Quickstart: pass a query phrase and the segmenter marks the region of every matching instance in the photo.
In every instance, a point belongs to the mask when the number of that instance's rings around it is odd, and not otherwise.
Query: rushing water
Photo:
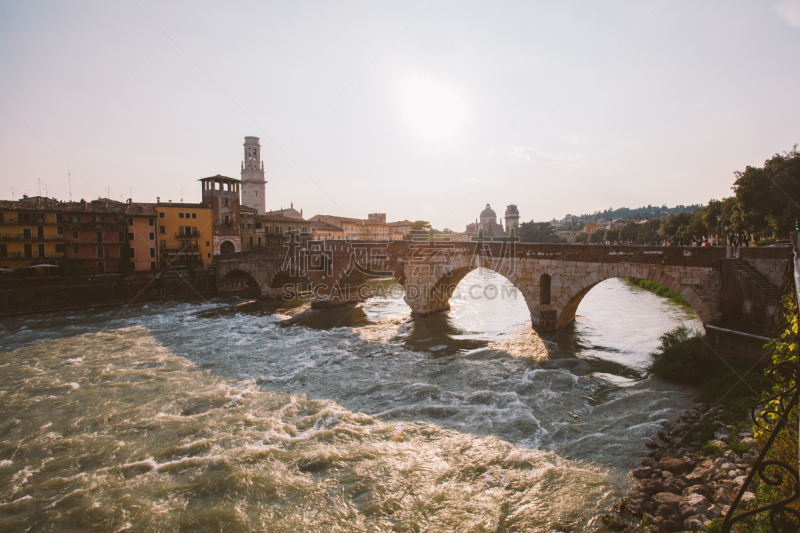
[[[692,392],[645,376],[644,368],[660,334],[682,322],[699,328],[696,316],[673,303],[620,280],[607,280],[589,292],[579,308],[576,323],[543,342],[532,330],[523,298],[467,289],[471,286],[508,283],[496,274],[474,272],[462,281],[450,312],[414,320],[402,300],[378,296],[359,306],[312,311],[300,302],[254,302],[231,297],[202,301],[135,304],[125,307],[4,319],[0,368],[0,531],[593,531],[596,511],[608,508],[628,487],[627,471],[643,456],[642,442],[660,422],[691,403]]]

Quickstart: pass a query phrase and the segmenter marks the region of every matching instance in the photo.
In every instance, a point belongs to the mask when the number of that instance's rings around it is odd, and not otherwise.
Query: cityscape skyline
[[[733,174],[797,143],[799,74],[786,67],[800,39],[800,3],[790,1],[767,5],[740,4],[736,10],[721,9],[722,4],[700,6],[620,3],[606,6],[513,6],[516,14],[445,2],[422,2],[393,6],[344,5],[223,7],[199,2],[163,6],[145,2],[123,6],[58,6],[41,10],[22,5],[1,6],[0,41],[7,52],[0,57],[0,132],[4,199],[42,193],[65,200],[98,197],[198,201],[197,179],[219,174],[236,178],[243,158],[241,139],[247,135],[261,137],[267,184],[267,210],[295,204],[309,213],[361,217],[370,212],[388,212],[391,219],[429,220],[435,227],[461,230],[486,202],[499,207],[516,202],[524,220],[546,220],[601,210],[606,206],[689,205],[730,195]]]

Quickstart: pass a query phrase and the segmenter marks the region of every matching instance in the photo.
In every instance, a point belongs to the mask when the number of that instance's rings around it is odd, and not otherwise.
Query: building
[[[23,197],[22,201],[0,201],[0,268],[13,269],[45,263],[55,264],[56,260],[64,256],[64,233],[63,214],[55,210],[57,205],[62,205],[57,200],[37,197],[33,198]]]
[[[409,234],[414,223],[406,219],[402,221],[394,222],[388,224],[392,233],[399,234],[404,236]]]
[[[212,261],[214,236],[212,208],[204,203],[174,203],[170,201],[165,203],[158,202],[154,206],[158,214],[158,241],[157,245],[160,262],[175,266],[208,267]],[[236,227],[238,232],[239,227],[237,222]]]
[[[127,224],[127,241],[129,249],[128,254],[133,271],[157,271],[159,258],[157,236],[159,232],[158,221],[158,212],[154,204],[133,203],[130,199],[125,207],[123,214]]]
[[[482,238],[503,237],[507,234],[502,225],[497,223],[497,216],[494,210],[491,209],[490,204],[487,203],[485,208],[480,214],[479,220],[472,224],[467,224],[466,233],[472,237]],[[520,219],[518,211],[516,214],[516,220]],[[515,214],[511,213],[512,217]]]
[[[289,208],[269,211],[264,214],[271,215],[277,215],[289,218],[304,220],[303,214],[303,210],[298,211],[293,207],[293,203],[291,203]]]
[[[82,201],[61,204],[54,208],[61,212],[64,226],[64,237],[65,257],[70,261],[80,265],[80,271],[84,274],[123,273],[127,268],[121,268],[120,259],[126,260],[129,256],[128,237],[128,227],[123,214],[125,207],[124,203],[108,199],[98,199],[90,202]]]
[[[517,206],[514,204],[509,204],[506,209],[504,219],[505,217],[505,224],[506,234],[510,236],[513,230],[515,233],[519,226],[520,215]]]
[[[319,221],[310,221],[311,235],[311,239],[316,241],[339,240],[344,240],[344,232],[341,227],[319,220]]]
[[[245,138],[244,149],[244,159],[242,163],[241,174],[241,204],[245,206],[253,208],[257,210],[257,214],[264,214],[266,202],[265,195],[265,173],[263,161],[260,156],[260,145],[258,137],[249,136]]]
[[[213,220],[212,228],[213,234],[211,242],[213,255],[225,254],[242,251],[240,211],[240,181],[226,176],[218,175],[198,180],[202,183],[202,200],[203,206],[211,208]],[[258,207],[250,205],[249,207],[258,209]],[[263,211],[263,204],[260,209]]]
[[[341,217],[330,215],[316,215],[309,220],[312,222],[324,222],[340,229],[342,233],[342,239],[349,240],[391,240],[397,236],[386,222],[386,214],[382,213],[373,213],[368,215],[368,219],[359,219],[347,217]],[[400,234],[399,238],[403,238]]]

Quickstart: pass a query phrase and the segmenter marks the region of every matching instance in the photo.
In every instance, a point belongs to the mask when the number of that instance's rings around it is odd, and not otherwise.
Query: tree
[[[554,243],[565,243],[566,239],[555,234],[554,229],[549,222],[543,222],[539,223],[531,221],[522,223],[519,228],[518,235],[521,242]]]
[[[592,232],[589,236],[589,242],[595,244],[600,244],[604,242],[605,238],[605,229],[600,229]]]
[[[607,229],[605,231],[604,238],[606,242],[614,243],[620,240],[620,233],[618,229]]]
[[[766,225],[775,225],[777,237],[786,238],[794,228],[795,221],[800,219],[800,153],[795,145],[791,151],[775,155],[764,163],[762,168],[748,166],[744,172],[736,172],[736,180],[733,187],[741,212],[741,226],[748,226],[749,233],[759,233]]]
[[[430,222],[422,220],[418,220],[413,222],[411,226],[411,231],[428,231],[432,229],[432,226]]]
[[[628,221],[619,231],[619,237],[621,241],[628,242],[636,242],[638,234],[638,225],[632,221]]]
[[[659,242],[659,232],[661,227],[662,221],[661,219],[652,219],[638,226],[636,242],[641,245],[656,244]]]

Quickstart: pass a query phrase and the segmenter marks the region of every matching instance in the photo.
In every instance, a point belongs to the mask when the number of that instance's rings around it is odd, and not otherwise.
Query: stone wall
[[[789,261],[791,249],[787,247],[741,247],[737,250],[739,258],[743,259],[761,273],[771,283],[780,289],[783,284]]]
[[[710,349],[726,359],[739,358],[750,360],[754,362],[760,361],[764,364],[769,363],[768,353],[763,346],[772,339],[708,325],[706,328],[706,340]]]
[[[28,312],[56,310],[99,305],[107,305],[139,301],[168,299],[189,296],[216,294],[216,278],[213,271],[202,270],[189,274],[172,272],[161,275],[136,275],[125,277],[118,275],[98,275],[63,278],[59,277],[36,278],[0,281],[0,314],[15,314]]]

